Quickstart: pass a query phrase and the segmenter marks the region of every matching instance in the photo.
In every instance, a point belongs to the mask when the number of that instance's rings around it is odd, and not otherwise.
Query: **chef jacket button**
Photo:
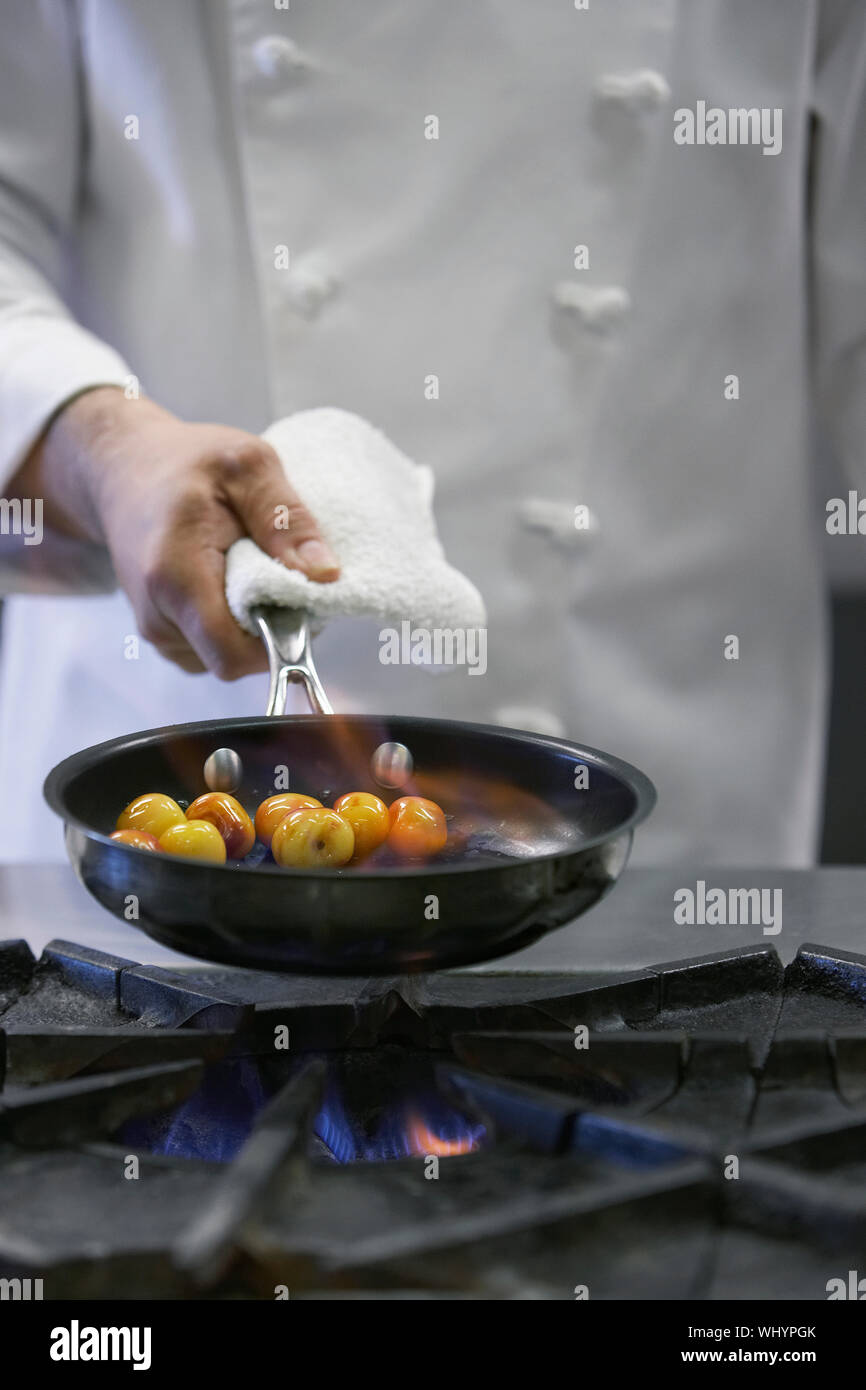
[[[631,306],[630,298],[626,290],[617,286],[588,286],[579,281],[560,281],[553,289],[553,302],[556,309],[586,330],[604,336],[616,327],[626,318]]]
[[[253,55],[256,66],[262,76],[273,79],[283,76],[295,74],[310,67],[310,61],[300,48],[290,39],[279,35],[268,35],[259,39],[254,45]]]
[[[324,305],[336,295],[339,289],[339,282],[337,277],[329,267],[322,262],[311,258],[295,266],[287,273],[284,283],[284,290],[286,298],[291,307],[301,317],[311,321],[316,318]]]
[[[657,110],[670,99],[671,91],[668,83],[663,75],[650,69],[642,69],[631,73],[602,75],[594,84],[594,96],[599,105],[618,107],[634,117]]]
[[[562,737],[565,733],[565,727],[562,720],[556,714],[539,707],[515,704],[499,707],[493,714],[493,723],[505,727],[525,730],[553,737]]]

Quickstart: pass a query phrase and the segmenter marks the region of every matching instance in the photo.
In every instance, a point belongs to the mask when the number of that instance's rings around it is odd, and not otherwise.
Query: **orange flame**
[[[434,1155],[444,1157],[464,1155],[474,1151],[478,1146],[478,1140],[469,1134],[453,1140],[445,1140],[434,1133],[419,1115],[413,1113],[408,1120],[407,1129],[410,1152],[418,1156]]]

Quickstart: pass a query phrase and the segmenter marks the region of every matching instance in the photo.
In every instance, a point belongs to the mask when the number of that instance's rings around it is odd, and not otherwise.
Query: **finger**
[[[165,646],[156,643],[157,649],[162,657],[189,674],[203,674],[207,668],[187,643],[181,645]]]
[[[339,577],[340,569],[337,559],[323,538],[315,519],[287,481],[278,455],[263,441],[254,440],[224,455],[222,482],[228,501],[250,536],[267,554],[290,568],[299,570],[317,582],[332,582]]]
[[[146,617],[139,625],[143,638],[158,651],[161,656],[190,674],[202,674],[207,668],[183,636],[178,628],[155,609],[151,609]]]
[[[208,670],[224,681],[234,681],[248,675],[266,671],[267,659],[262,642],[241,630],[227,607],[211,601],[208,595],[201,594],[193,598],[193,610],[186,622],[185,633],[198,658]]]
[[[238,624],[227,607],[224,596],[224,555],[209,548],[199,552],[198,565],[177,569],[163,586],[162,611],[175,625],[200,662],[221,679],[230,681],[267,669],[267,658],[262,642],[244,631]]]

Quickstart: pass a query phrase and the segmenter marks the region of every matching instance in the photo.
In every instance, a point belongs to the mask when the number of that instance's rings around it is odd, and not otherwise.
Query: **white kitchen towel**
[[[257,632],[249,611],[257,605],[269,604],[305,609],[320,621],[337,615],[372,616],[392,625],[408,619],[417,628],[474,628],[486,625],[485,606],[476,586],[446,561],[432,511],[433,475],[429,468],[412,462],[383,433],[357,415],[333,407],[305,410],[276,422],[263,435],[281,458],[288,480],[318,522],[322,534],[338,558],[342,573],[334,583],[320,584],[268,557],[249,537],[235,542],[227,554],[226,591],[229,607],[239,623],[250,632]]]

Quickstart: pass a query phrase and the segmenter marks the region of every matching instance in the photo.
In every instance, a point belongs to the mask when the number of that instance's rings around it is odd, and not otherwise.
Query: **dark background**
[[[825,808],[821,860],[826,863],[850,864],[866,862],[866,727],[863,716],[866,687],[866,594],[841,589],[832,596],[833,658],[833,680],[829,734]]]

